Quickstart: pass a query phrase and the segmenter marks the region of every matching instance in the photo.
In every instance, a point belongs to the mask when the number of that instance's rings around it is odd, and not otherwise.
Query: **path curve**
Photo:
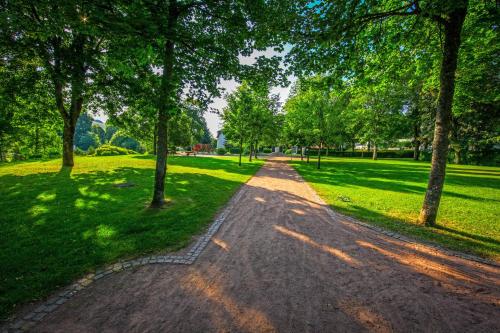
[[[98,280],[44,318],[31,330],[35,332],[364,332],[500,332],[500,268],[456,257],[435,249],[402,241],[361,226],[339,216],[332,218],[317,196],[289,165],[271,159],[242,189],[237,200],[233,200],[225,220],[199,257],[192,265],[150,265],[127,270]]]

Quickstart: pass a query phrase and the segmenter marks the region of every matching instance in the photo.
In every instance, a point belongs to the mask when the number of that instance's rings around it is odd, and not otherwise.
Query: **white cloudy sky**
[[[216,132],[222,127],[222,122],[218,114],[208,112],[204,115],[209,129],[214,136],[216,136]],[[240,57],[240,63],[252,65],[255,61],[255,58],[259,56],[265,56],[270,57],[274,55],[280,55],[280,54],[271,49],[264,51],[255,51],[251,56],[247,57]],[[272,94],[279,94],[281,102],[285,101],[289,95],[291,84],[287,87],[274,87],[271,91]],[[238,84],[235,80],[223,80],[220,85],[221,88],[225,89],[225,93],[229,93],[233,91],[237,88]],[[225,100],[222,98],[216,98],[210,106],[218,110],[218,111],[222,111],[226,104]],[[293,82],[294,78],[289,76],[289,81]],[[281,55],[285,55],[282,52]]]

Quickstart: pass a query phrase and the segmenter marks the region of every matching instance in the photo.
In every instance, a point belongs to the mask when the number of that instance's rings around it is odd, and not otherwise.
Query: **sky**
[[[240,63],[250,65],[255,63],[255,58],[261,56],[271,57],[275,55],[283,55],[286,53],[279,53],[270,48],[265,51],[255,51],[248,57],[244,57],[240,56]],[[208,127],[213,136],[215,137],[218,130],[222,128],[222,122],[218,114],[207,112],[205,115]],[[287,79],[292,83],[287,87],[273,87],[271,91],[272,94],[279,94],[281,103],[283,102],[288,98],[291,86],[291,84],[296,80],[292,76]],[[218,87],[225,89],[224,94],[233,92],[239,85],[235,80],[223,80]],[[217,109],[220,113],[227,104],[223,98],[217,98],[210,104],[210,108]]]

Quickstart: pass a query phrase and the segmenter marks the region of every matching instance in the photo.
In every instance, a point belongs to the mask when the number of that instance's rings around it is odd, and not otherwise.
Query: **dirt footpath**
[[[33,329],[37,332],[307,332],[500,332],[500,269],[450,256],[425,247],[403,242],[341,219],[333,220],[316,200],[312,191],[285,162],[270,161],[244,186],[241,198],[234,206],[221,228],[195,263],[191,265],[152,265],[119,273],[99,280],[45,318]]]

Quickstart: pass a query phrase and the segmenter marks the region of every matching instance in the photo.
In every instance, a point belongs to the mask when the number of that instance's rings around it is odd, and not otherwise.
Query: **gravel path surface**
[[[123,271],[98,280],[46,317],[31,330],[38,332],[364,332],[500,332],[500,268],[456,257],[435,249],[398,240],[356,224],[340,217],[333,219],[319,202],[315,194],[289,165],[272,159],[242,188],[241,196],[233,205],[224,222],[196,261],[191,265],[150,265]]]

